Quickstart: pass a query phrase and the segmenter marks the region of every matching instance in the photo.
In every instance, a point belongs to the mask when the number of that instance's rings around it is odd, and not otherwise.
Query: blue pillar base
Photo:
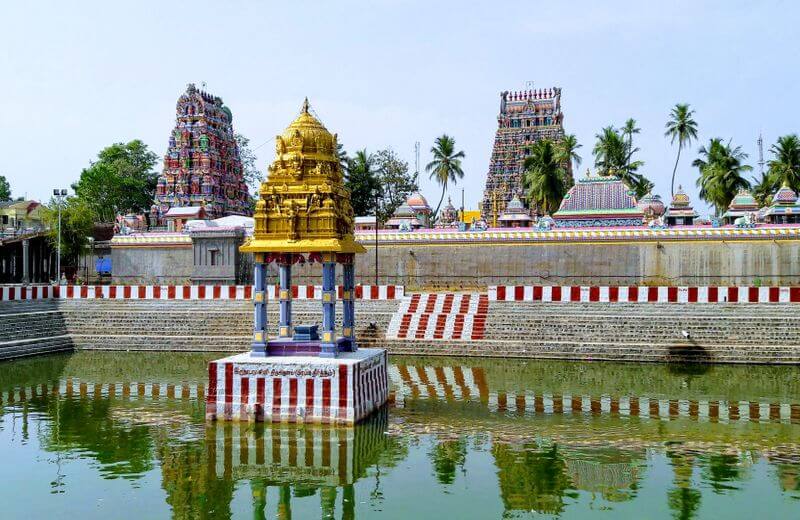
[[[320,350],[319,357],[324,358],[334,358],[338,357],[339,350],[337,344],[327,344],[323,343]]]
[[[251,343],[251,355],[254,357],[268,357],[269,355],[267,351],[267,343]]]

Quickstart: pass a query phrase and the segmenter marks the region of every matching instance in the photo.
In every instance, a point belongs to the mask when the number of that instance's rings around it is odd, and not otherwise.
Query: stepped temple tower
[[[503,213],[508,203],[516,196],[524,198],[524,190],[522,182],[523,161],[528,153],[527,148],[535,142],[544,139],[561,140],[564,135],[560,88],[553,88],[514,92],[502,91],[498,123],[481,209],[484,220],[492,226]]]
[[[354,215],[337,154],[337,139],[311,113],[306,99],[300,114],[276,140],[276,158],[269,167],[267,180],[261,184],[255,211],[254,235],[240,249],[254,254],[254,330],[250,351],[210,363],[206,415],[209,420],[249,420],[273,422],[313,422],[354,424],[377,410],[388,400],[387,355],[385,349],[357,348],[355,334],[355,254],[365,252],[364,247],[354,241]],[[322,267],[322,288],[320,302],[322,322],[321,335],[317,324],[294,324],[292,313],[292,265],[319,262]],[[276,337],[270,338],[267,320],[267,266],[274,261],[279,269],[279,320]],[[337,335],[335,316],[337,296],[342,299],[342,336]],[[336,264],[342,264],[342,286],[336,287]]]
[[[157,185],[155,199],[150,213],[152,225],[161,226],[166,225],[166,216],[172,208],[187,207],[203,207],[206,218],[213,219],[229,215],[249,215],[249,194],[243,178],[243,169],[233,131],[231,110],[223,104],[222,99],[197,89],[194,84],[189,84],[185,93],[179,97],[176,108],[176,125],[169,138],[168,149],[164,158],[164,168]]]

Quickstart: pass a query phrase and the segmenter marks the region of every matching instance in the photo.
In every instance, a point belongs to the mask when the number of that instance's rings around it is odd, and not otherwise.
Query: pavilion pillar
[[[251,345],[251,350],[254,355],[263,356],[267,356],[267,305],[268,297],[266,279],[266,270],[267,266],[264,253],[256,253],[254,256],[254,290],[253,294],[254,304],[254,320],[253,341]]]
[[[30,273],[30,239],[22,239],[22,283],[27,284],[31,284]]]
[[[336,263],[336,257],[335,253],[323,253],[322,280],[323,323],[322,324],[322,337],[320,357],[337,357],[338,351],[336,343],[335,324],[335,313],[336,291],[335,283]]]
[[[355,352],[357,349],[355,337],[355,314],[354,309],[355,287],[354,255],[348,254],[343,264],[343,335],[348,346],[348,351]]]
[[[279,338],[292,338],[292,278],[291,274],[293,259],[292,254],[284,254],[279,261],[279,281],[280,285],[279,294],[280,313],[279,332]]]

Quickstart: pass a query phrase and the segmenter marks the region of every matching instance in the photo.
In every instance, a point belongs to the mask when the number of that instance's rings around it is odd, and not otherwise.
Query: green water
[[[790,367],[713,367],[687,368],[652,365],[392,357],[393,402],[379,415],[354,429],[236,424],[206,424],[200,386],[205,384],[205,365],[214,354],[83,353],[0,363],[0,518],[549,518],[800,518],[800,370]]]

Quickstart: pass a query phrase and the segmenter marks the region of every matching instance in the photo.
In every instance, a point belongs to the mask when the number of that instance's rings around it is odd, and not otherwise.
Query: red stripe
[[[379,291],[380,287],[378,285],[374,285],[370,287],[370,299],[371,299],[375,300],[379,298]]]
[[[291,290],[292,298],[294,299],[298,298],[299,294],[299,287],[295,285],[294,284],[291,288]]]
[[[206,295],[206,287],[203,285],[199,286],[198,287],[198,298],[201,299],[205,299]]]
[[[216,285],[212,287],[212,299],[220,299],[221,293],[221,287]]]
[[[217,363],[212,361],[209,365],[208,371],[209,383],[208,388],[207,403],[216,403],[217,391]]]
[[[144,286],[138,286],[137,291],[138,295],[138,299],[145,299],[146,297],[146,287]]]
[[[561,286],[555,286],[551,287],[551,301],[560,301],[561,299]]]
[[[340,286],[337,286],[337,298],[339,299],[343,299],[344,297],[344,289],[342,285],[338,285]],[[314,296],[313,286],[309,286],[313,288],[312,289],[310,298],[313,298]]]
[[[160,299],[161,297],[161,287],[160,285],[156,285],[154,286],[153,287],[153,299]]]
[[[225,393],[225,403],[227,404],[232,403],[233,391],[233,363],[225,363],[225,385],[224,389]]]
[[[800,287],[791,287],[790,290],[790,302],[795,303],[800,302]]]
[[[184,285],[182,289],[182,295],[183,299],[190,299],[191,297],[191,286]]]
[[[647,301],[650,302],[657,302],[658,300],[658,288],[656,287],[649,287],[647,288],[648,294]]]
[[[101,299],[102,297],[102,286],[95,286],[94,289],[94,297],[97,299]]]
[[[678,288],[676,287],[668,287],[668,299],[667,297],[668,302],[672,302],[673,303],[678,301]]]
[[[534,286],[533,289],[533,300],[536,301],[541,301],[542,299],[542,287],[540,286]]]
[[[273,396],[272,411],[273,421],[279,420],[281,411],[282,392],[281,388],[282,384],[282,380],[278,377],[273,379]]]
[[[395,299],[396,295],[396,286],[394,285],[389,285],[387,288],[387,299]]]
[[[248,300],[252,299],[253,289],[252,285],[248,285],[244,287],[244,299]]]
[[[719,301],[719,294],[718,287],[709,287],[708,290],[708,302],[715,303]]]
[[[619,298],[619,287],[615,286],[611,286],[613,287],[609,287],[608,296],[610,302],[617,302]]]
[[[688,302],[695,303],[698,301],[698,288],[696,287],[689,287],[688,290],[687,298]]]
[[[306,411],[306,416],[310,416],[313,415],[314,405],[314,380],[310,378],[305,380],[306,394],[306,399],[305,403]]]
[[[256,402],[261,405],[263,405],[265,400],[265,382],[266,382],[265,378],[257,378],[256,383],[256,394],[257,392]]]
[[[61,286],[56,286],[54,287],[53,288],[53,297],[56,298],[60,298],[61,294]]]
[[[514,300],[519,301],[525,300],[524,299],[524,291],[525,287],[523,286],[515,286],[514,289]]]
[[[322,382],[322,391],[323,389],[322,404],[323,408],[322,413],[323,418],[329,416],[329,411],[331,399],[331,378],[325,378]]]
[[[65,288],[67,288],[67,298],[71,300],[74,296],[74,286],[70,285],[69,285]],[[9,289],[9,299],[14,299],[14,289],[13,287]]]
[[[759,289],[756,287],[749,287],[748,290],[748,301],[752,303],[754,302],[758,302],[759,294]]]
[[[637,302],[638,300],[638,287],[636,286],[629,286],[628,289],[628,302]]]
[[[727,301],[730,302],[737,302],[738,300],[738,288],[736,287],[728,287],[727,290]]]
[[[767,300],[771,303],[774,303],[779,302],[780,296],[780,289],[777,287],[770,287],[769,290],[769,300]]]
[[[339,417],[346,418],[348,391],[348,365],[343,364],[339,366],[339,400],[338,409]]]
[[[173,300],[176,296],[176,289],[174,285],[170,285],[168,286],[167,287],[167,299]]]
[[[236,286],[229,286],[228,289],[228,298],[231,299],[235,299],[236,297]]]
[[[290,378],[289,383],[289,417],[294,416],[296,409],[297,405],[298,391],[298,378]]]
[[[501,285],[497,287],[497,301],[501,301],[505,300],[506,294],[506,287]]]
[[[314,286],[312,285],[307,285],[305,286],[306,298],[309,299],[314,299]]]
[[[38,299],[38,288],[37,286],[33,286],[32,289],[32,299]]]
[[[109,289],[109,298],[114,299],[117,297],[117,287],[115,286],[111,286]]]
[[[243,377],[241,380],[241,389],[240,391],[241,397],[240,397],[242,405],[247,405],[249,398],[249,389],[250,377]],[[242,409],[243,415],[247,410]]]
[[[589,301],[592,302],[598,302],[600,298],[600,288],[596,286],[593,286],[589,288]]]
[[[81,298],[88,298],[88,286],[81,286],[80,289],[80,294]]]
[[[355,287],[355,298],[358,299],[362,299],[363,297],[363,287],[359,285]]]
[[[570,289],[570,301],[575,302],[579,302],[581,299],[581,290],[580,286],[571,286]]]

